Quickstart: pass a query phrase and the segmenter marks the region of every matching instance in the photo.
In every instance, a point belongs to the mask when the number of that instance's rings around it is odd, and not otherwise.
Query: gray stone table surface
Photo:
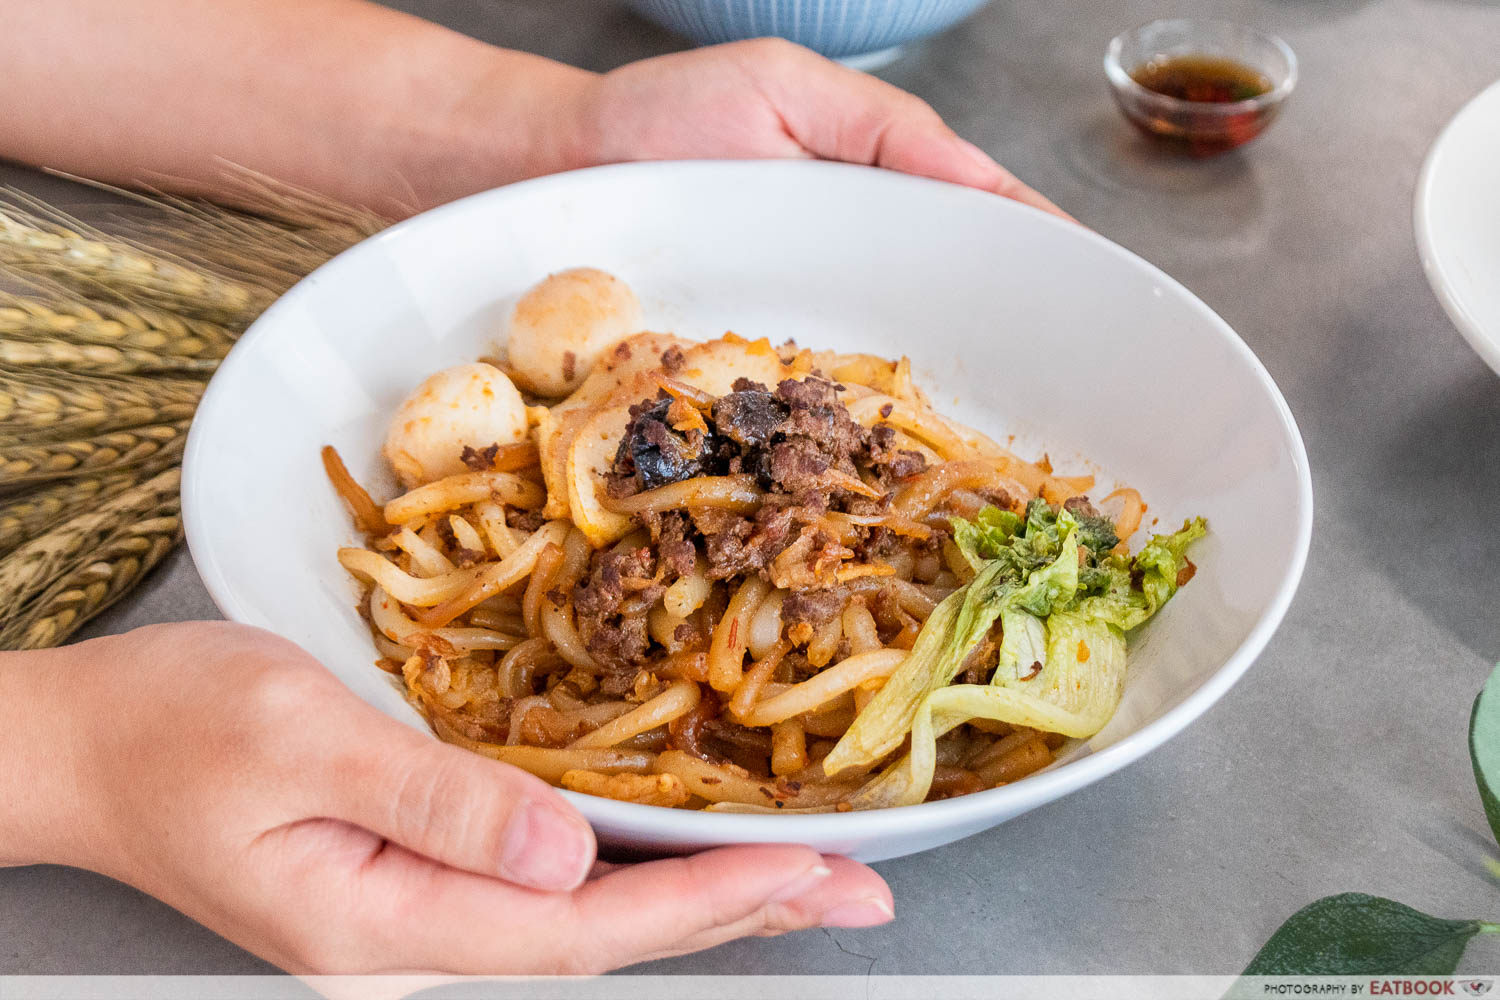
[[[1124,125],[1106,93],[1100,62],[1108,38],[1128,26],[1184,9],[1155,2],[1053,3],[998,0],[959,27],[914,49],[880,74],[928,99],[954,126],[1097,230],[1166,269],[1223,315],[1261,357],[1288,397],[1311,453],[1317,512],[1310,563],[1286,622],[1246,678],[1188,731],[1122,773],[968,841],[877,866],[894,888],[898,918],[888,927],[752,940],[642,968],[673,973],[1232,973],[1288,915],[1316,896],[1358,888],[1449,916],[1500,917],[1500,894],[1479,863],[1491,843],[1474,789],[1465,740],[1469,704],[1500,652],[1500,382],[1460,340],[1424,282],[1410,227],[1412,192],[1423,153],[1452,113],[1500,72],[1500,7],[1483,0],[1205,0],[1192,8],[1276,31],[1300,54],[1303,78],[1281,121],[1252,147],[1208,161],[1180,161],[1151,148]],[[91,873],[42,867],[0,871],[0,973],[226,973],[271,971],[267,965],[146,896]],[[610,3],[419,0],[404,7],[485,39],[601,70],[682,44]],[[90,628],[91,635],[217,613],[181,550],[136,594]],[[95,197],[14,167],[0,179],[72,204]],[[1473,972],[1500,968],[1500,943],[1481,938],[1463,965]]]

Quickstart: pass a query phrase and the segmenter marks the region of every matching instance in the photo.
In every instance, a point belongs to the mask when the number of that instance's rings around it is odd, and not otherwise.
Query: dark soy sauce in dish
[[[1248,65],[1220,56],[1187,54],[1157,57],[1131,70],[1129,75],[1141,88],[1182,103],[1167,106],[1162,102],[1143,101],[1135,108],[1126,108],[1131,121],[1146,134],[1182,152],[1195,156],[1208,156],[1241,146],[1262,132],[1279,110],[1274,104],[1251,104],[1241,109],[1233,106],[1271,92],[1273,84],[1265,75]]]
[[[1197,102],[1224,103],[1252,99],[1272,90],[1271,82],[1256,69],[1228,58],[1205,55],[1179,55],[1154,59],[1132,70],[1130,75],[1137,83],[1151,91],[1181,100]]]

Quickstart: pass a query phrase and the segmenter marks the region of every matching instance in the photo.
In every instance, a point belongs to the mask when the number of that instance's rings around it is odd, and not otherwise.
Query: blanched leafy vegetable
[[[966,656],[1006,611],[1044,615],[1049,613],[1054,602],[1071,600],[1077,589],[1079,560],[1075,520],[1065,511],[1051,525],[1033,534],[1028,524],[1025,534],[1010,534],[993,558],[979,561],[977,574],[970,584],[945,598],[929,616],[906,659],[860,714],[822,764],[829,777],[846,768],[872,764],[896,748],[906,736],[925,697],[950,683],[961,669]],[[984,551],[989,542],[972,535],[964,545],[977,545],[977,549],[964,548],[966,558],[975,561],[974,551]],[[1050,561],[1029,573],[1025,567],[1045,557]]]
[[[987,561],[1000,558],[1002,553],[1011,552],[1015,540],[1025,522],[1013,512],[993,506],[988,506],[980,510],[973,521],[955,517],[952,523],[955,542],[970,564],[977,571]]]
[[[1094,515],[1081,515],[1069,510],[1056,511],[1043,500],[1037,499],[1028,504],[1024,519],[1012,512],[992,506],[983,508],[971,522],[958,517],[952,519],[955,542],[976,572],[985,563],[996,560],[1007,561],[1020,576],[1049,562],[1055,555],[1068,526],[1076,528],[1079,542],[1096,558],[1101,558],[1118,543],[1113,524],[1108,519]]]
[[[851,802],[858,809],[914,804],[926,799],[935,767],[937,737],[971,719],[984,718],[1085,739],[1099,731],[1114,714],[1123,692],[1126,655],[1125,632],[1147,621],[1191,574],[1185,548],[1207,532],[1203,519],[1192,520],[1174,535],[1153,537],[1133,560],[1111,552],[1119,542],[1109,521],[1033,501],[1024,517],[987,507],[972,522],[954,518],[954,540],[976,572],[975,580],[943,601],[928,619],[907,658],[857,718],[822,765],[829,776],[851,767],[870,767],[911,736],[910,752],[870,782]],[[950,685],[971,652],[998,618],[1003,626],[998,664],[988,685]]]
[[[1125,674],[1126,652],[1124,635],[1106,624],[1071,620],[1069,613],[1060,611],[1049,618],[1048,655],[1043,669],[1033,680],[1005,685],[951,685],[932,692],[920,705],[911,730],[911,750],[898,762],[860,790],[850,802],[857,809],[917,804],[926,799],[936,767],[936,738],[970,719],[985,718],[1081,738],[1097,732],[1112,716],[1120,699]]]
[[[1186,557],[1186,549],[1190,543],[1207,535],[1207,523],[1200,517],[1186,522],[1181,530],[1171,535],[1155,535],[1135,558],[1133,568],[1142,575],[1141,589],[1147,599],[1148,615],[1153,614],[1175,594],[1179,586],[1186,581],[1182,576],[1186,570],[1191,577],[1190,565]]]

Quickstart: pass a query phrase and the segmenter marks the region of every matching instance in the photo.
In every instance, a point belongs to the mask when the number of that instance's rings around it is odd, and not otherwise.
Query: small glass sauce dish
[[[1144,133],[1190,155],[1206,156],[1232,149],[1253,139],[1269,126],[1295,85],[1298,73],[1296,56],[1280,38],[1234,23],[1193,19],[1158,20],[1118,35],[1110,42],[1103,65],[1113,94],[1125,116]]]

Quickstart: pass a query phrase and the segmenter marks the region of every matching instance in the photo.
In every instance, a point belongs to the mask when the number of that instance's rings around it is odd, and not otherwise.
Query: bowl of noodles
[[[597,168],[497,189],[414,218],[346,252],[294,288],[250,329],[208,389],[188,446],[183,496],[189,545],[210,592],[228,618],[272,629],[306,647],[370,704],[468,751],[528,770],[565,790],[614,850],[661,853],[739,842],[795,841],[873,861],[975,834],[1117,770],[1167,740],[1225,693],[1264,645],[1291,601],[1310,539],[1311,493],[1304,448],[1276,385],[1231,329],[1172,279],[1097,235],[1002,199],[930,181],[835,164],[703,162]]]

